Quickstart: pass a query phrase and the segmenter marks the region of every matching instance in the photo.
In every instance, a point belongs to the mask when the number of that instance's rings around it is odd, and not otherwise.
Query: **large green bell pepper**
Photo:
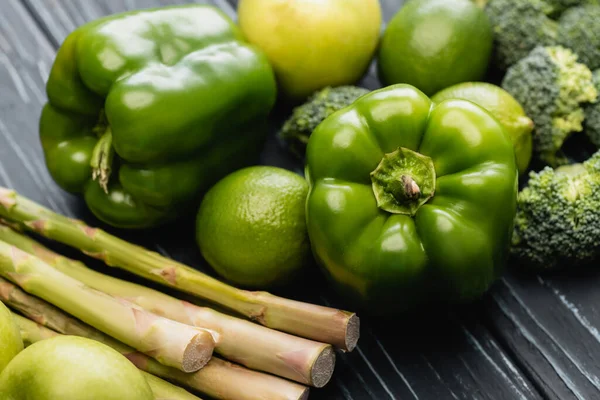
[[[47,166],[52,177],[66,191],[83,194],[89,208],[98,218],[111,225],[124,228],[147,228],[170,221],[196,206],[205,190],[226,174],[255,160],[266,132],[265,121],[276,100],[276,81],[271,67],[263,53],[247,43],[232,20],[215,7],[203,5],[186,5],[133,11],[109,16],[83,25],[70,34],[59,49],[47,83],[48,103],[43,107],[39,130]]]
[[[450,304],[471,301],[484,293],[501,273],[507,257],[515,213],[518,184],[518,174],[511,141],[495,118],[482,108],[465,100],[446,100],[435,106],[426,95],[410,85],[398,84],[374,91],[361,97],[352,104],[328,117],[314,130],[308,143],[306,173],[310,188],[306,206],[307,224],[315,257],[337,291],[358,309],[373,314],[392,314],[413,310],[418,306],[441,302]]]

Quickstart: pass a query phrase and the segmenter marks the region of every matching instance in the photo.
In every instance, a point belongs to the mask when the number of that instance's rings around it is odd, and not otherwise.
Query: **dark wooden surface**
[[[599,277],[592,271],[568,272],[546,276],[519,274],[514,266],[478,303],[444,312],[428,312],[391,321],[363,318],[362,336],[357,349],[350,354],[340,354],[334,377],[326,388],[312,391],[312,399],[530,399],[585,400],[600,399],[600,342]],[[89,213],[79,199],[61,191],[47,174],[37,136],[37,126],[41,107],[46,98],[44,87],[55,51],[67,34],[78,25],[101,16],[126,10],[186,2],[173,0],[3,0],[0,6],[0,185],[10,187],[61,213],[86,220],[90,224],[102,226]],[[191,240],[194,227],[190,224],[142,234],[114,232],[210,273]],[[317,279],[317,283],[283,294],[308,301],[345,306],[328,292],[323,282]],[[261,163],[299,170],[299,165],[285,154],[273,137],[265,147]],[[381,0],[385,22],[401,7],[401,0]],[[212,0],[212,4],[223,9],[235,20],[235,0]],[[372,90],[380,86],[372,68],[360,84]],[[53,246],[71,255],[76,254],[69,249]]]

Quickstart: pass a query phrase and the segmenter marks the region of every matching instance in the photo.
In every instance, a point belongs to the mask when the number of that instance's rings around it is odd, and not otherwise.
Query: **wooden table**
[[[362,335],[357,349],[352,353],[340,354],[333,379],[324,389],[312,390],[311,399],[419,399],[423,400],[494,399],[570,399],[587,400],[600,399],[600,302],[599,277],[591,272],[563,273],[550,276],[520,276],[510,268],[505,275],[480,302],[446,312],[432,313],[390,321],[362,318]],[[56,50],[67,34],[80,24],[101,16],[126,10],[178,3],[176,0],[2,0],[0,6],[0,185],[10,187],[56,211],[100,225],[89,213],[80,200],[61,191],[47,173],[37,135],[41,106],[46,100],[44,85]],[[192,241],[193,223],[173,230],[139,233],[116,232],[132,240],[211,273],[202,260]],[[319,279],[320,285],[283,294],[305,300],[344,307]],[[272,138],[264,150],[263,163],[294,169],[300,167],[282,151]],[[386,22],[399,8],[402,0],[382,0]],[[235,0],[211,0],[235,19]],[[380,85],[372,71],[360,84],[373,90]],[[59,247],[67,256],[78,254],[71,250]],[[93,266],[101,266],[87,260]]]

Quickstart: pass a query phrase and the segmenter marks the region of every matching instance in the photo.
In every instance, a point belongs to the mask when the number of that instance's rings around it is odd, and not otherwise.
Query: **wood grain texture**
[[[527,341],[519,339],[513,320],[515,315],[523,319],[516,322],[530,325],[521,306],[501,284],[485,302],[485,307],[477,305],[459,310],[452,315],[432,314],[398,321],[399,328],[391,329],[389,321],[364,319],[361,339],[357,350],[348,354],[340,354],[332,382],[323,389],[312,391],[312,399],[542,399],[535,386],[541,387],[545,394],[567,395],[564,399],[571,398],[561,385],[565,380],[552,368],[538,368],[539,361]],[[170,231],[121,232],[102,225],[87,210],[81,200],[62,191],[54,184],[45,169],[42,153],[37,138],[37,126],[40,109],[45,99],[44,84],[56,49],[68,33],[80,24],[104,15],[126,10],[181,3],[174,0],[5,0],[0,17],[0,141],[0,184],[11,187],[57,211],[82,219],[212,274],[203,262],[193,242],[193,224],[174,227]],[[316,279],[310,292],[282,293],[303,300],[344,307],[327,290],[322,280]],[[263,151],[263,163],[298,170],[299,164],[285,155],[272,137]],[[400,6],[400,1],[381,1],[386,22]],[[228,3],[224,0],[213,0],[215,4],[235,19],[235,3]],[[380,87],[372,69],[360,84],[373,89]],[[594,385],[587,385],[579,378],[576,382],[580,394],[593,393]],[[73,250],[53,243],[46,243],[70,256],[78,256]],[[93,267],[105,270],[104,265],[85,259]],[[593,343],[590,354],[596,354],[598,346]],[[533,382],[521,371],[521,367],[525,367]],[[118,275],[133,278],[118,271],[110,271]],[[548,295],[559,300],[551,288]],[[508,304],[503,310],[499,305],[501,300]],[[533,282],[536,287],[543,289],[544,284]],[[597,373],[596,367],[584,371]],[[570,349],[580,351],[584,345]],[[493,334],[482,321],[493,328]],[[580,361],[591,364],[591,358]],[[527,348],[532,356],[524,354]],[[559,290],[569,291],[560,285]]]

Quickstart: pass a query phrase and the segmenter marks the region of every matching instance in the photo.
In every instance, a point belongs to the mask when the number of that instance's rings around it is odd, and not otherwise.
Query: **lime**
[[[364,75],[375,54],[380,36],[382,16],[379,0],[240,0],[237,8],[239,25],[247,40],[265,52],[273,67],[278,80],[280,92],[286,97],[294,102],[304,99],[316,90],[329,86],[339,86],[355,83]]]
[[[310,256],[310,245],[305,220],[305,202],[308,192],[308,185],[305,179],[298,174],[282,168],[270,166],[252,166],[235,171],[218,182],[207,192],[200,205],[196,223],[197,242],[203,256],[219,275],[234,285],[257,289],[264,289],[287,284],[300,272]]]
[[[533,121],[526,115],[523,108],[517,100],[506,91],[500,87],[490,83],[482,82],[464,82],[466,83],[457,84],[442,90],[431,97],[433,102],[438,103],[446,99],[455,98],[467,100],[477,104],[492,114],[504,128],[510,137],[514,147],[517,165],[520,173],[523,174],[528,169],[532,154],[532,132],[534,125]]]
[[[493,33],[491,25],[484,11],[470,0],[409,0],[391,19],[384,33],[378,55],[379,79],[386,85],[405,83],[415,86],[429,96],[444,88],[460,82],[482,80],[486,73],[493,46]]]

